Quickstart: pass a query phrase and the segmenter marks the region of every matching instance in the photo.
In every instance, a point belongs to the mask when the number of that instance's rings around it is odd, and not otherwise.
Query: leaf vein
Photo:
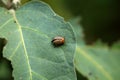
[[[114,80],[112,78],[108,73],[108,72],[103,69],[103,67],[94,60],[93,61],[92,57],[89,56],[86,52],[81,49],[77,47],[77,50],[79,54],[81,54],[94,64],[96,67],[97,68],[109,79],[107,80]]]
[[[43,37],[50,38],[48,36],[41,32],[36,29],[35,29],[28,27],[22,27],[22,28],[31,30],[32,31],[39,34],[39,35],[43,34],[45,36]]]
[[[14,56],[16,52],[19,48],[21,44],[21,42],[19,42],[17,46],[14,50],[9,58],[11,60],[13,56]]]
[[[56,62],[54,62],[45,58],[36,57],[30,56],[30,58],[37,59],[38,61],[45,60],[52,63],[56,64],[60,64]]]
[[[1,29],[6,25],[12,20],[14,19],[12,18],[8,20],[6,22],[0,26],[0,30]]]
[[[31,72],[37,76],[40,76],[38,77],[45,79],[43,80],[48,80],[48,79],[41,75],[33,71]]]

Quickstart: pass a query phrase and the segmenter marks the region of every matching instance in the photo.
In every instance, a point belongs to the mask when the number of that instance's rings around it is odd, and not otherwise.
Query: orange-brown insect
[[[65,41],[64,37],[56,36],[58,37],[55,37],[52,41],[53,45],[56,47],[63,45],[65,42]]]

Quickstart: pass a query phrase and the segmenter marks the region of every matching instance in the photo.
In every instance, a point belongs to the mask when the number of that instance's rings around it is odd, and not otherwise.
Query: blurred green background
[[[65,20],[68,20],[77,16],[80,16],[82,19],[80,23],[83,27],[83,29],[85,36],[84,38],[88,44],[92,43],[98,40],[99,39],[104,42],[107,43],[111,44],[116,41],[120,40],[120,0],[42,0],[48,3],[54,10],[57,13],[65,18]]]

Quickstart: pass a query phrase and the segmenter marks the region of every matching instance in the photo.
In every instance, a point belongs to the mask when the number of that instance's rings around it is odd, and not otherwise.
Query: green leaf
[[[76,50],[75,58],[74,62],[75,62],[76,69],[77,69],[79,73],[81,73],[85,76],[90,80],[119,80],[120,78],[119,73],[120,75],[120,67],[119,69],[120,63],[120,50],[111,50],[106,47],[107,48],[103,47],[105,48],[99,47],[92,47],[88,46],[84,47],[86,46],[82,47],[78,46]]]
[[[12,15],[7,13],[4,9],[0,8],[0,14],[3,16],[0,16],[0,37],[4,38],[7,40],[7,44],[4,48],[3,54],[7,59],[11,60],[13,68],[13,72],[14,80],[76,80],[76,77],[73,64],[73,57],[76,45],[75,38],[72,28],[68,23],[64,22],[63,18],[60,17],[52,11],[52,9],[46,4],[42,2],[37,1],[33,1],[26,4],[16,11],[16,13],[12,12],[13,16]],[[55,36],[61,36],[65,38],[65,44],[61,46],[57,47],[54,47],[51,43],[51,42]]]

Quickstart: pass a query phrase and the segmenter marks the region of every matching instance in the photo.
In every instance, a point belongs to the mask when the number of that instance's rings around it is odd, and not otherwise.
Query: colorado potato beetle
[[[56,37],[51,41],[55,47],[57,47],[62,45],[66,42],[65,41],[64,37],[56,36],[58,37]]]

